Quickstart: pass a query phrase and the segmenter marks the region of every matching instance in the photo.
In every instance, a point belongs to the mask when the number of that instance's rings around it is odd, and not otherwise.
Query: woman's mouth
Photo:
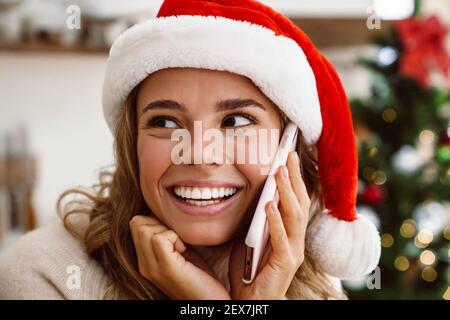
[[[203,216],[210,216],[219,214],[235,201],[240,193],[241,188],[236,186],[216,186],[212,187],[200,186],[202,187],[194,186],[188,186],[174,185],[176,186],[169,187],[168,190],[176,206],[182,211],[190,215]]]
[[[237,191],[237,187],[233,187],[223,188],[225,187],[217,188],[209,188],[187,187],[174,187],[173,190],[176,196],[181,200],[196,206],[204,206],[221,202],[233,196]]]

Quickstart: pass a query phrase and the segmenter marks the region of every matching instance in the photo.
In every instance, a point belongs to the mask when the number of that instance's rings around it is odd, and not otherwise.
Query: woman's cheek
[[[258,134],[248,139],[235,139],[235,145],[234,162],[236,167],[246,178],[248,182],[254,184],[259,187],[265,181],[270,169],[272,160],[275,156],[278,144],[278,137],[277,132],[273,133],[269,130],[264,134]],[[245,155],[240,158],[238,155]]]
[[[248,183],[245,194],[246,210],[245,208],[246,216],[241,217],[241,221],[246,221],[253,215],[253,211],[248,209],[254,209],[259,199],[260,192],[261,192],[270,169],[270,165],[275,155],[278,143],[278,136],[271,138],[264,138],[258,137],[257,143],[250,144],[248,143],[236,143],[236,151],[248,155],[254,153],[258,154],[257,161],[252,163],[235,163],[236,169],[244,176]],[[259,149],[254,149],[256,144]]]
[[[174,143],[167,139],[160,139],[149,136],[139,138],[137,147],[138,151],[138,158],[140,173],[140,181],[143,195],[146,200],[154,199],[158,195],[159,183],[166,170],[171,166],[171,151]]]

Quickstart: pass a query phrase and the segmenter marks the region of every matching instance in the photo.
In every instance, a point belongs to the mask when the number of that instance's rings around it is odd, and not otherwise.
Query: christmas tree
[[[346,282],[346,289],[351,298],[374,299],[450,299],[450,244],[450,99],[449,84],[450,58],[443,42],[448,31],[436,16],[422,17],[416,14],[413,18],[396,22],[388,34],[376,39],[378,54],[371,59],[363,58],[358,61],[373,74],[370,97],[351,100],[351,104],[358,146],[359,162],[358,211],[371,219],[378,225],[382,244],[382,254],[379,266],[379,288],[367,288],[366,280],[359,282]]]

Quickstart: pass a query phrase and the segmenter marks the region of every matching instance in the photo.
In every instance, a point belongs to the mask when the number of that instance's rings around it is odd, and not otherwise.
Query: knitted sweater
[[[102,268],[95,260],[88,256],[81,242],[67,231],[59,219],[50,224],[28,233],[18,240],[0,256],[0,299],[102,299],[109,284],[107,277]]]
[[[10,248],[0,256],[0,299],[104,299],[105,294],[111,283],[99,263],[88,255],[82,243],[65,228],[59,219],[47,225],[28,233],[15,242]],[[211,251],[201,247],[196,247],[197,251],[204,257],[225,287],[229,290],[228,271],[228,263],[229,249],[221,250],[221,254],[212,256]],[[333,278],[333,282],[337,289],[341,291],[340,281]]]
[[[110,285],[107,275],[97,261],[88,255],[82,243],[65,228],[62,222],[58,219],[47,225],[28,233],[15,242],[7,251],[0,256],[0,299],[90,299],[94,300],[103,299],[107,289]],[[211,251],[201,247],[197,247],[198,252],[204,257],[225,287],[229,291],[228,270],[228,259],[229,251],[222,249],[220,255],[211,255]],[[85,225],[79,222],[73,226],[79,231],[83,229]],[[123,294],[118,294],[122,298],[128,298]]]

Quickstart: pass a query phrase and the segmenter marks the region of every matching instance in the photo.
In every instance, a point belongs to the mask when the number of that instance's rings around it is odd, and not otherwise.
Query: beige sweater
[[[65,229],[62,223],[59,219],[47,225],[24,235],[5,252],[0,255],[0,299],[103,299],[107,289],[111,283],[100,265],[87,254],[81,242]],[[228,263],[229,249],[221,250],[221,254],[212,256],[210,251],[197,247],[198,251],[208,262],[225,287],[229,290],[228,271]],[[334,278],[330,278],[338,290],[342,291],[340,281]],[[313,292],[309,296],[314,297]]]
[[[108,278],[100,265],[87,254],[82,243],[69,232],[65,228],[62,222],[58,219],[47,225],[24,235],[5,252],[0,257],[0,299],[103,299],[109,284]],[[227,289],[229,289],[228,272],[228,259],[229,252],[222,250],[220,255],[211,255],[210,251],[198,247],[197,249],[210,264],[213,270]],[[79,231],[83,230],[85,224],[80,220],[76,220],[75,228]],[[127,298],[122,293],[121,298]]]
[[[109,284],[107,278],[100,265],[94,260],[88,256],[80,241],[67,231],[60,220],[55,221],[43,227],[24,235],[0,256],[0,299],[102,299]]]

